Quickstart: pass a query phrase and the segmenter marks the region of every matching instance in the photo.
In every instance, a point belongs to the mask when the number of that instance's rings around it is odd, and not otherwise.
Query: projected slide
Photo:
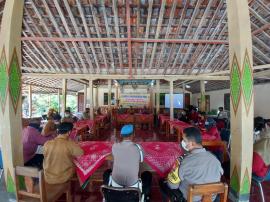
[[[183,94],[174,94],[173,104],[174,108],[180,109],[178,108],[183,108]],[[170,108],[170,94],[165,94],[165,108]]]

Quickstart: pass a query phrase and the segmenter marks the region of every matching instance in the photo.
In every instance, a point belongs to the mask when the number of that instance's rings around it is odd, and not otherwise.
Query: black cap
[[[58,127],[58,134],[65,134],[72,130],[73,128],[73,124],[68,122],[65,122],[61,123]]]

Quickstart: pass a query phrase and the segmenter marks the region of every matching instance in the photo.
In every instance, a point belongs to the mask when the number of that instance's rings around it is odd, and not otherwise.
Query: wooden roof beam
[[[162,0],[161,8],[160,9],[158,21],[155,37],[156,40],[157,38],[158,40],[159,36],[161,30],[161,27],[163,19],[163,18],[165,11],[166,0]],[[157,43],[155,42],[153,47],[151,55],[150,62],[148,69],[149,73],[151,69],[152,68],[155,55],[157,46]]]
[[[113,1],[113,5],[114,21],[116,33],[117,38],[120,38],[119,27],[118,16],[118,12],[117,1],[115,0],[111,0]],[[123,72],[123,66],[122,53],[120,43],[119,41],[115,42],[117,43],[118,56],[120,64],[120,67]]]
[[[175,14],[176,4],[177,6],[177,1],[173,1],[173,3],[170,14],[169,18],[169,22],[167,28],[165,36],[165,39],[168,39],[169,34],[170,34],[172,22],[173,22],[173,18]],[[158,61],[156,65],[156,71],[157,73],[160,67],[160,63],[162,59],[163,61],[163,57],[165,46],[166,43],[163,43],[162,46],[161,50],[159,54]]]
[[[91,38],[91,36],[88,25],[87,24],[85,16],[83,10],[80,0],[76,0],[77,6],[78,4],[78,8],[80,15],[80,16],[82,20],[85,31],[88,38]],[[90,46],[90,48],[92,52],[94,58],[95,64],[97,68],[97,72],[100,72],[100,66],[96,55],[94,46],[92,42],[89,42]],[[90,68],[92,69],[92,73],[96,72],[95,71],[93,67],[93,65],[90,61]]]
[[[75,37],[77,38],[57,37],[21,37],[22,42],[23,41],[31,41],[50,42],[126,42],[129,41],[125,38],[83,38]],[[131,38],[131,42],[146,43],[170,43],[175,44],[173,43],[180,44],[228,44],[228,40],[203,40],[197,39],[199,40],[189,39],[151,39],[135,38]]]
[[[191,74],[194,68],[204,55],[206,51],[209,47],[211,45],[204,46],[200,45],[196,48],[195,53],[198,51],[198,56],[195,54],[193,54],[194,57],[192,58],[190,62],[187,66],[190,67],[188,66],[192,67],[187,74]],[[224,3],[225,2],[221,1],[220,2],[214,14],[212,19],[207,28],[204,34],[204,37],[208,37],[207,36],[211,30],[211,28],[216,19],[218,14]],[[201,70],[201,67],[204,67],[204,65],[207,60],[211,54],[209,53],[213,51],[214,51],[217,46],[218,45],[213,45],[210,49],[206,58],[203,63],[203,65],[201,65],[198,72],[202,71]],[[213,32],[209,38],[209,39],[213,39],[220,27],[216,26]],[[219,24],[222,22],[226,15],[226,13],[225,11],[223,15],[220,19],[218,23]],[[219,35],[218,38],[225,32],[225,27],[227,26],[224,26]],[[209,66],[208,64],[207,68]],[[187,70],[186,68],[186,70],[185,73]],[[193,60],[195,61],[192,61]]]
[[[107,37],[110,38],[111,38],[110,33],[110,28],[109,28],[107,16],[106,11],[104,0],[101,0],[102,8],[103,8],[102,11],[105,24]],[[110,51],[110,59],[111,57],[112,65],[111,63],[114,73],[116,73],[115,67],[114,64],[114,59],[112,47],[112,43],[110,42],[109,41]]]
[[[64,4],[66,9],[68,12],[69,17],[75,30],[77,36],[80,36],[80,32],[75,19],[68,2],[66,1],[68,0],[64,0]],[[86,60],[92,71],[93,71],[93,67],[88,54],[85,43],[81,42],[80,41],[80,46],[82,47],[84,55],[84,57]],[[84,71],[85,73],[89,73],[90,72],[89,70],[86,66],[85,62],[83,60],[83,65]],[[82,59],[82,57],[79,52],[79,57],[81,61]],[[76,49],[77,51],[76,50],[77,54],[79,51],[80,50]],[[77,47],[77,44],[75,44],[75,47]],[[69,27],[68,28],[69,30]]]
[[[48,5],[48,3],[44,0],[42,0],[43,4],[44,5],[49,16],[50,20],[52,23],[57,33],[60,37],[63,37],[63,35],[56,21],[54,16],[51,11],[51,10]],[[75,67],[74,71],[81,71],[80,67],[75,58],[73,54],[70,49],[70,48],[66,42],[63,42],[64,45],[66,50],[68,53],[75,66]],[[60,16],[61,18],[61,13]],[[66,31],[68,31],[67,29]]]
[[[36,42],[42,50],[43,52],[46,56],[53,64],[58,71],[62,71],[61,67],[62,65],[60,61],[59,63],[58,57],[55,56],[52,51],[50,47],[45,42],[46,46],[46,49],[43,44],[44,43],[38,42]],[[23,23],[25,27],[26,27],[28,32],[33,36],[35,36],[34,32],[31,29],[28,24],[25,20],[26,19],[23,19]],[[31,43],[30,43],[36,50],[37,51],[40,53],[40,52],[36,45],[31,41]],[[35,28],[40,36],[42,35],[40,31],[35,27]],[[50,56],[53,55],[56,60],[59,64],[56,64],[55,60]],[[29,14],[27,10],[25,8],[25,12]],[[51,54],[48,53],[48,51],[51,51]]]
[[[148,11],[147,22],[145,35],[145,39],[148,39],[150,26],[152,12],[153,0],[149,0],[149,6]],[[147,52],[147,44],[145,41],[143,51],[143,57],[141,69],[141,74],[142,74],[145,68],[145,63]]]
[[[43,18],[40,13],[40,12],[37,8],[34,2],[32,2],[32,5],[31,3],[33,10],[34,8],[35,14],[36,16],[37,14],[39,21],[39,23],[40,21],[43,27],[46,31],[50,38],[51,36],[52,38],[52,34],[51,32],[47,26]],[[69,63],[64,55],[63,54],[61,49],[60,51],[59,45],[55,42],[53,42],[54,47],[57,49],[58,53],[59,53],[66,64],[68,67]],[[40,31],[35,24],[35,22],[29,12],[26,12],[27,14],[30,18],[33,23],[34,21],[33,25],[36,29],[37,30],[40,32],[40,36],[42,36]],[[73,68],[69,68],[70,73],[74,73],[74,69]],[[27,11],[27,8],[24,9]],[[49,45],[48,46],[49,48]]]
[[[186,39],[187,33],[189,33],[191,26],[193,23],[193,22],[195,19],[200,3],[199,2],[201,1],[197,1],[194,12],[193,13],[192,17],[189,22],[188,26],[184,35],[184,39],[185,37]],[[175,67],[180,56],[182,54],[183,44],[181,44],[181,45],[177,54],[177,55],[174,60],[173,65],[171,68],[170,74],[171,73],[172,75],[174,68],[175,70]]]
[[[200,22],[198,26],[198,27],[195,32],[193,38],[198,39],[198,34],[205,19],[211,7],[213,0],[210,0],[207,5],[206,9],[204,11],[202,18],[201,17]],[[190,44],[187,51],[187,55],[186,53],[181,63],[176,72],[179,73],[182,69],[184,64],[191,53],[192,47],[194,45]],[[193,14],[195,15],[192,15],[196,17],[196,12],[197,6],[196,6],[195,10]],[[191,69],[193,68],[192,66]]]
[[[68,26],[67,21],[61,8],[59,4],[58,0],[53,0],[57,11],[59,14],[61,20],[69,37],[72,37],[71,30],[70,32],[70,27]],[[50,18],[54,25],[57,31],[57,33],[61,36],[59,37],[63,37],[63,35],[61,31],[58,27],[58,25],[55,18],[52,14],[51,10],[49,9],[48,5],[45,0],[43,0],[44,4],[46,4],[45,7],[47,8],[47,12],[49,13]],[[75,51],[80,60],[83,67],[83,71],[86,73],[87,72],[87,68],[85,63],[84,60],[83,60],[77,45],[75,42],[72,42],[72,44],[75,49]],[[66,49],[74,63],[77,67],[81,74],[82,72],[80,66],[73,54],[70,50],[70,48],[67,43],[64,43]]]
[[[106,79],[104,80],[113,79],[130,79],[129,75],[114,75],[94,74],[53,74],[27,73],[23,73],[22,76],[25,77],[47,78],[53,78],[58,79],[62,78],[71,79],[87,79],[92,78],[93,80],[100,79]],[[133,75],[133,79],[156,79],[175,80],[229,80],[229,76],[211,76],[205,75],[207,76],[197,75],[154,75],[148,74],[150,75]]]
[[[126,0],[126,18],[127,26],[127,30],[128,38],[127,36],[128,48],[128,57],[129,73],[129,74],[132,79],[132,73],[133,75],[132,68],[132,53],[131,36],[131,25],[130,14],[131,16],[130,11],[130,1],[128,0]]]
[[[177,38],[177,37],[179,34],[181,30],[181,28],[183,24],[183,20],[186,14],[188,6],[189,6],[189,0],[187,0],[185,3],[185,5],[183,9],[182,10],[181,16],[180,17],[180,21],[179,19],[180,23],[178,25],[175,37],[173,38]],[[166,62],[165,68],[163,72],[163,74],[166,74],[169,66],[170,66],[169,64],[171,60],[172,55],[173,55],[174,52],[176,52],[176,47],[175,49],[176,43],[174,43],[171,48],[170,51],[168,58]],[[177,52],[176,57],[178,58],[181,53],[180,54],[181,47],[182,46],[180,46]],[[174,59],[174,58],[172,59],[173,61]]]
[[[97,32],[98,38],[101,38],[101,35],[99,29],[99,25],[97,21],[98,21],[96,17],[96,12],[92,4],[90,4],[91,12],[92,10],[92,15],[94,20],[95,28]],[[101,46],[101,51],[105,65],[107,70],[107,74],[109,74],[109,68],[108,63],[106,58],[105,53],[104,47],[102,42],[99,42],[100,48]]]

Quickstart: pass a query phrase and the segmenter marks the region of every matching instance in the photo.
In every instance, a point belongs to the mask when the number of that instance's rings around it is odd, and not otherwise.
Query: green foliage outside
[[[49,108],[53,108],[58,111],[59,108],[58,103],[58,95],[56,94],[32,94],[32,117],[39,117],[42,115],[47,113]],[[73,113],[77,112],[77,96],[73,95],[67,95],[67,102],[66,106],[71,108],[71,110]],[[28,101],[27,97],[24,97],[23,102],[23,113],[24,117],[27,117],[29,113],[28,110]],[[62,96],[59,97],[62,99]]]

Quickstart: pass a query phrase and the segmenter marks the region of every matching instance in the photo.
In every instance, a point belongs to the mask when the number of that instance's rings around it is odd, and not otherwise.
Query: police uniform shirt
[[[207,151],[204,148],[192,150],[180,163],[180,166],[175,167],[168,175],[168,185],[171,189],[175,189],[179,188],[183,195],[186,200],[187,198],[189,185],[194,184],[203,184],[208,183],[219,182],[222,174],[223,174],[223,170],[219,161],[214,155]],[[195,196],[193,201],[200,201],[202,197],[198,196]]]
[[[120,185],[125,186],[129,186],[133,185],[138,181],[138,177],[140,164],[141,157],[140,155],[140,151],[137,145],[131,141],[123,141],[120,143],[115,143],[112,148],[113,161],[113,166],[112,177],[114,181]]]

